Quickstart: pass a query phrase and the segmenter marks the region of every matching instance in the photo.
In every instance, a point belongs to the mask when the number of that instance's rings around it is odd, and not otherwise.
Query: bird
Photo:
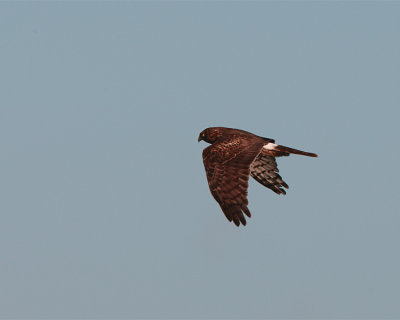
[[[203,150],[202,155],[208,183],[212,195],[218,203],[227,219],[232,222],[237,226],[246,225],[246,220],[244,214],[250,218],[251,214],[248,208],[248,182],[250,176],[258,182],[278,194],[286,195],[286,189],[290,188],[278,173],[279,171],[277,166],[276,157],[287,156],[294,154],[312,157],[318,157],[317,154],[303,151],[276,144],[274,139],[261,137],[249,132],[239,129],[220,127],[211,127],[204,130],[199,134],[198,142],[203,141],[212,144]]]

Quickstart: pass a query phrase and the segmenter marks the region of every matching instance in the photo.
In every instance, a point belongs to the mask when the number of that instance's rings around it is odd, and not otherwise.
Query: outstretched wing
[[[246,220],[243,214],[244,212],[249,218],[251,215],[247,207],[248,203],[247,197],[248,183],[250,172],[250,166],[261,150],[265,142],[252,138],[245,139],[242,137],[230,137],[230,138],[214,144],[203,150],[203,160],[210,190],[214,198],[219,204],[227,219],[234,222],[237,227],[241,224],[246,225]]]
[[[286,194],[285,188],[290,188],[282,179],[278,172],[277,164],[274,156],[267,155],[260,153],[251,164],[250,169],[252,177],[257,181],[266,187],[269,188],[278,194]]]

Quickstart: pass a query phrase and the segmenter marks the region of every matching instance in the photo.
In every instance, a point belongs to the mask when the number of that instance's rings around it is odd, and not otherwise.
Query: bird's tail
[[[264,148],[266,152],[270,151],[274,151],[278,153],[282,156],[287,156],[290,154],[295,154],[307,156],[312,157],[318,157],[318,155],[317,154],[303,151],[288,147],[271,143],[269,143],[265,145]]]

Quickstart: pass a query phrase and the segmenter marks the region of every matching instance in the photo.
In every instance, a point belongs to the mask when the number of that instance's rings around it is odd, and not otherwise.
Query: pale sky
[[[400,212],[399,199],[400,2],[208,2],[60,1],[14,2],[0,2],[0,144],[1,148],[0,211],[0,318],[331,318],[400,318]],[[237,228],[227,221],[209,191],[201,156],[205,143],[197,143],[198,133],[208,126],[229,126],[276,139],[277,143],[320,154],[318,159],[294,156],[278,160],[281,175],[290,187],[286,196],[279,196],[251,179],[249,191],[249,208],[253,214],[246,227]]]

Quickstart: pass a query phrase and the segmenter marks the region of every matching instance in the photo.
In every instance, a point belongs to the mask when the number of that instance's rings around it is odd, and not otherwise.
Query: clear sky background
[[[0,317],[55,318],[400,318],[400,208],[399,204],[400,2],[45,2],[0,2],[0,199]],[[197,143],[198,132],[209,126],[235,127],[276,139],[278,143],[320,154],[318,159],[295,156],[279,159],[280,172],[290,187],[287,196],[278,196],[251,179],[248,205],[253,214],[246,227],[238,228],[228,222],[209,192],[201,156],[205,143]]]

